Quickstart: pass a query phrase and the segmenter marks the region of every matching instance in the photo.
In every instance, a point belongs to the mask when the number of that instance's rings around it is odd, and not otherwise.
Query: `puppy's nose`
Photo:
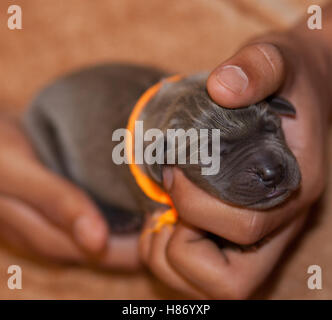
[[[270,187],[272,187],[278,185],[282,179],[283,175],[283,166],[281,165],[277,165],[273,167],[269,166],[264,166],[262,167],[258,170],[258,174],[260,177],[265,186]]]

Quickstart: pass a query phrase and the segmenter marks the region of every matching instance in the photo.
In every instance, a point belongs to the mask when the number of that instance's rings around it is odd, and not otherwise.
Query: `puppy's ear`
[[[292,104],[288,101],[285,99],[278,96],[270,96],[270,97],[266,99],[266,101],[271,109],[278,114],[282,115],[295,116],[296,114],[296,110]]]

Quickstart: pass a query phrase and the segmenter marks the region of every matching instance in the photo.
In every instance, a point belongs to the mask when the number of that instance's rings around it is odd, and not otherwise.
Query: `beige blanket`
[[[37,90],[51,79],[71,69],[106,61],[126,61],[149,64],[180,72],[193,72],[204,69],[209,70],[231,54],[241,44],[250,38],[273,28],[279,29],[288,26],[304,13],[311,1],[303,0],[152,0],[100,0],[96,1],[82,0],[14,0],[15,4],[21,5],[23,12],[23,30],[10,31],[7,27],[7,8],[14,2],[3,0],[0,4],[0,109],[19,114]],[[147,273],[122,274],[66,265],[56,265],[34,260],[15,253],[1,245],[0,250],[0,298],[29,299],[73,299],[134,299],[181,298]],[[265,284],[255,297],[292,299],[311,298],[332,298],[332,214],[332,176],[330,176],[328,189],[320,207],[315,209],[307,229],[293,245]],[[323,269],[323,290],[310,291],[307,287],[307,266],[318,263]],[[7,286],[7,267],[12,264],[19,264],[23,270],[23,290],[9,290]]]

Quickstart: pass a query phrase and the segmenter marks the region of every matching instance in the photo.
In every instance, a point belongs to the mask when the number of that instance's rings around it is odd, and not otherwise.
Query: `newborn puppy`
[[[55,172],[66,177],[88,192],[105,215],[111,226],[113,232],[125,233],[139,230],[143,220],[143,212],[151,212],[161,205],[148,198],[137,185],[126,164],[116,165],[112,158],[113,148],[120,142],[112,140],[113,132],[119,128],[126,128],[128,119],[134,105],[145,90],[166,76],[163,72],[152,68],[115,64],[94,67],[71,74],[60,79],[43,90],[31,104],[24,118],[25,129],[42,161]],[[301,176],[296,160],[286,144],[278,114],[295,115],[295,109],[283,99],[275,98],[244,108],[233,110],[216,105],[207,94],[206,85],[207,73],[190,76],[176,82],[165,82],[155,96],[150,100],[137,120],[142,120],[144,124],[144,131],[155,127],[166,133],[167,129],[220,129],[220,170],[215,175],[201,175],[202,163],[191,164],[188,160],[185,164],[175,163],[193,183],[210,194],[230,204],[258,209],[268,209],[281,203],[295,190],[299,187]],[[162,186],[162,165],[144,163],[141,168],[156,182]],[[162,142],[165,146],[165,155],[169,146],[168,140]],[[211,134],[207,142],[211,145]]]

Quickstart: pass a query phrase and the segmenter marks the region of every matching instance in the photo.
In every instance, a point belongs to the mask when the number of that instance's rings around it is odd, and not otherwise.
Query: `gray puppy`
[[[42,161],[51,169],[72,181],[88,192],[105,215],[111,226],[113,232],[125,233],[137,230],[141,227],[143,212],[153,210],[160,205],[147,198],[137,185],[126,164],[116,165],[112,159],[112,150],[118,142],[111,139],[115,129],[126,128],[129,115],[136,102],[146,89],[167,75],[163,72],[152,68],[129,65],[112,64],[94,67],[79,71],[61,78],[43,90],[31,104],[27,111],[24,122],[26,130]],[[275,98],[244,108],[233,110],[220,107],[213,102],[208,95],[205,87],[207,74],[198,74],[173,83],[165,83],[144,109],[139,119],[144,121],[144,130],[159,128],[164,132],[169,128],[178,129],[220,129],[221,135],[220,150],[220,171],[215,175],[201,175],[202,164],[177,164],[191,181],[210,194],[230,204],[257,209],[267,209],[282,203],[295,190],[299,187],[301,176],[297,161],[286,144],[280,121],[279,114],[295,115],[295,109],[283,99]],[[162,165],[149,165],[144,162],[143,169],[156,183],[162,184]]]

